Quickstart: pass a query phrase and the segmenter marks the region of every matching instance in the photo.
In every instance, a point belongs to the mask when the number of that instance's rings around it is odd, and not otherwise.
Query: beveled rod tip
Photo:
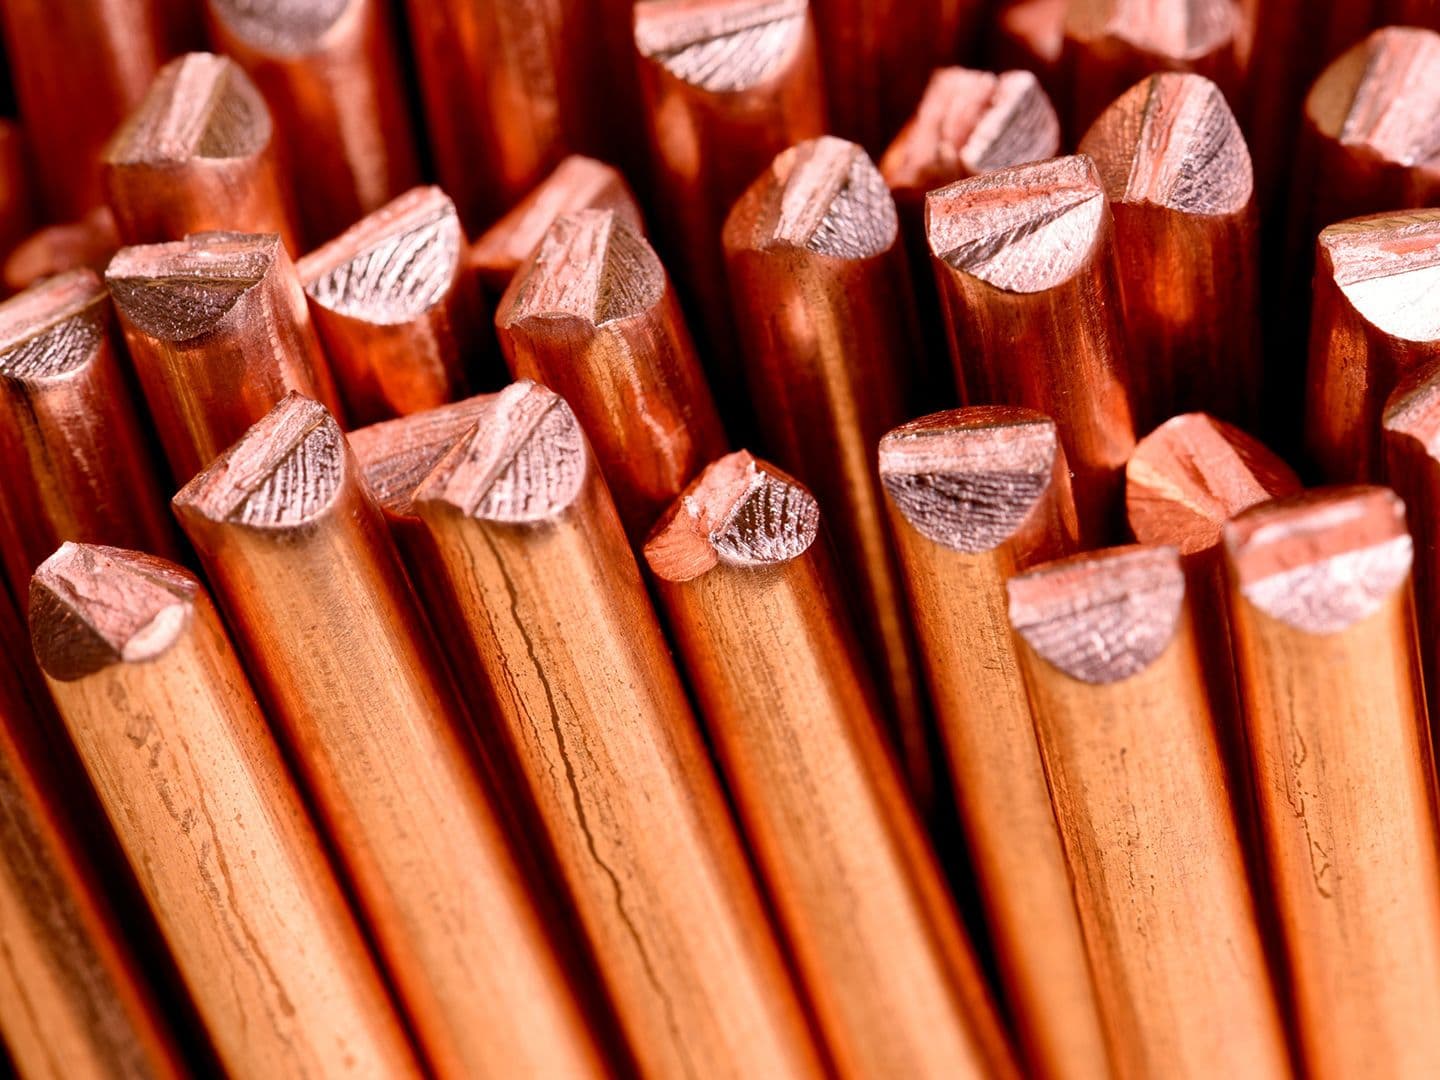
[[[411,517],[413,512],[412,501],[416,488],[434,469],[462,436],[468,433],[490,408],[491,395],[478,395],[460,401],[349,431],[346,436],[369,488],[382,508],[394,516]]]
[[[900,513],[923,536],[949,549],[972,555],[992,550],[1013,536],[1027,519],[1052,483],[1060,445],[1054,422],[1037,411],[1021,407],[978,406],[937,413],[897,427],[881,438],[877,457],[882,484]]]
[[[1421,28],[1391,26],[1376,30],[1332,62],[1314,83],[1305,101],[1306,116],[1323,137],[1366,152],[1384,161],[1407,167],[1434,160],[1440,153],[1440,46],[1440,34]]]
[[[96,273],[83,267],[40,282],[0,304],[0,376],[20,381],[32,382],[66,375],[90,361],[103,341],[107,324],[106,289]]]
[[[804,41],[808,7],[807,0],[642,0],[634,6],[634,39],[639,55],[661,65],[677,79],[709,93],[738,93],[763,83],[780,70]]]
[[[1090,552],[1042,565],[1008,581],[1009,615],[1012,627],[1037,654],[1061,672],[1081,682],[1098,685],[1114,683],[1143,672],[1163,654],[1178,630],[1185,594],[1185,579],[1177,551],[1172,547],[1139,545]]]
[[[1362,319],[1387,336],[1413,342],[1440,341],[1440,307],[1433,300],[1440,292],[1440,208],[1374,214],[1330,225],[1321,231],[1318,238],[1319,264],[1317,273],[1327,275]]]
[[[662,579],[677,582],[692,580],[721,563],[742,567],[758,567],[791,561],[803,555],[815,541],[820,525],[819,505],[804,485],[743,449],[720,458],[705,468],[655,527],[642,550],[651,570]]]
[[[256,3],[252,0],[207,0],[211,16],[222,24],[226,30],[252,48],[268,53],[298,55],[314,51],[320,47],[325,37],[360,0],[307,0],[301,3]]]
[[[1320,489],[1253,507],[1224,526],[1224,541],[1234,580],[1241,594],[1263,612],[1293,628],[1313,634],[1340,632],[1375,612],[1408,578],[1414,556],[1402,500],[1388,488],[1361,485]]]
[[[1137,51],[1178,62],[1191,61],[1204,57],[1229,44],[1239,32],[1241,15],[1232,0],[1180,0],[1176,2],[1135,4],[1119,0],[1073,0],[1067,6],[1065,28],[1067,36],[1089,42],[1108,37],[1124,41]]]
[[[41,668],[54,679],[70,682],[116,664],[148,661],[162,655],[174,644],[190,617],[200,585],[191,573],[168,561],[138,552],[102,546],[64,542],[35,572],[31,581],[29,609],[32,642]]]
[[[261,94],[242,69],[229,58],[208,53],[189,53],[167,63],[157,74],[145,98],[116,132],[105,152],[105,161],[112,166],[141,165],[174,165],[194,158],[237,159],[257,154],[269,144],[273,130],[270,113]]]

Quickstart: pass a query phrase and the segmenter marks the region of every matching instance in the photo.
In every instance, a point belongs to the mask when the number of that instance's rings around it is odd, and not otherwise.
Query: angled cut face
[[[641,55],[665,67],[674,77],[710,93],[737,93],[762,84],[782,70],[801,46],[806,33],[807,0],[643,0],[635,5],[635,43]]]
[[[57,275],[0,304],[0,376],[22,382],[34,382],[63,376],[90,362],[103,342],[107,324],[106,289],[92,270],[83,269]]]
[[[262,96],[241,68],[227,58],[205,53],[189,53],[170,62],[157,75],[143,101],[120,128],[106,150],[106,161],[112,165],[163,165],[181,163],[194,158],[241,159],[262,152],[271,141],[272,121]]]

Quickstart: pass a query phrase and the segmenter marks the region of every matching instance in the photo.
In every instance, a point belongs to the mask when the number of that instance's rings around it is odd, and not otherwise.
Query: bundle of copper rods
[[[1440,701],[1440,4],[1419,0],[0,0],[0,348],[0,1074],[31,1080],[202,1078],[793,1080],[1403,1080],[1440,1076],[1440,817],[1433,728]]]

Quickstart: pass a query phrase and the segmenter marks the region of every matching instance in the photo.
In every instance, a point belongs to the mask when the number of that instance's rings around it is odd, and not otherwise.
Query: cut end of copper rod
[[[107,291],[97,275],[89,269],[79,269],[51,278],[0,304],[0,377],[27,384],[59,379],[93,361],[105,340],[108,323]]]
[[[1383,416],[1382,424],[1387,440],[1408,440],[1416,444],[1425,456],[1440,461],[1440,372],[1432,366],[1416,372],[1399,386],[1389,398]]]
[[[503,291],[513,274],[535,249],[555,219],[562,215],[588,209],[612,210],[643,232],[642,215],[632,192],[621,173],[605,163],[579,155],[571,155],[563,160],[550,175],[470,246],[466,259],[467,265],[490,290]]]
[[[1081,141],[1079,152],[1093,158],[1111,203],[1147,204],[1188,214],[1227,215],[1242,212],[1252,199],[1254,184],[1250,155],[1244,136],[1219,86],[1201,75],[1164,72],[1153,75],[1131,88],[1104,110]]]
[[[807,0],[641,0],[634,8],[635,45],[641,56],[667,70],[675,79],[712,94],[735,94],[760,85],[784,70],[791,57],[802,47],[807,37]]]
[[[107,206],[96,207],[81,220],[45,227],[32,234],[15,247],[5,259],[3,269],[4,284],[9,289],[19,291],[40,280],[74,269],[85,267],[101,272],[120,245],[113,215]]]
[[[660,521],[643,547],[644,555],[652,571],[662,579],[676,583],[692,580],[718,565],[752,568],[788,562],[803,555],[817,539],[820,521],[819,506],[812,494],[801,483],[744,450],[728,454],[708,466]]]
[[[1062,55],[1066,12],[1071,0],[1011,0],[995,16],[995,58],[1018,68],[1039,73],[1053,89],[1053,83],[1047,81],[1055,76]]]
[[[1089,261],[1108,215],[1104,189],[1091,159],[1076,155],[1008,168],[957,182],[926,196],[926,231],[931,253],[947,266],[1004,291],[1022,293],[1043,292],[1072,278]]]
[[[321,404],[292,391],[217,460],[186,484],[172,500],[178,515],[241,525],[254,529],[288,530],[318,520],[330,507],[343,482],[346,466],[346,442],[337,422]]]
[[[462,401],[353,430],[346,435],[368,487],[383,510],[393,518],[413,518],[412,501],[416,488],[435,468],[461,437],[490,413],[494,395],[479,395]]]
[[[196,234],[179,241],[122,248],[111,261],[104,277],[116,304],[128,322],[151,337],[172,342],[188,341],[214,329],[245,295],[265,279],[284,252],[279,235],[213,232]]]
[[[750,187],[733,208],[725,227],[725,244],[728,249],[754,249],[793,248],[839,259],[859,260],[879,255],[895,244],[899,226],[894,201],[883,177],[860,145],[826,135],[788,148],[775,158],[766,176]]]
[[[1327,274],[1360,317],[1383,336],[1403,341],[1429,343],[1440,341],[1440,306],[1433,302],[1440,289],[1440,209],[1370,215],[1326,227],[1319,236],[1320,273]]]
[[[301,55],[321,49],[327,35],[358,6],[354,0],[324,0],[295,4],[257,4],[250,0],[208,0],[208,7],[212,17],[223,24],[225,29],[250,47],[263,52],[288,55]]]
[[[1182,0],[1178,2],[1134,4],[1126,0],[1072,0],[1066,10],[1065,33],[1067,38],[1091,47],[1108,39],[1120,43],[1123,47],[1158,61],[1157,66],[1193,63],[1229,48],[1240,30],[1241,16],[1238,5],[1229,0]]]
[[[919,534],[946,548],[966,554],[989,552],[1014,536],[1038,506],[1053,481],[1061,450],[1054,422],[1039,412],[1022,407],[981,406],[936,413],[893,429],[880,441],[878,456],[880,479],[896,508]]]
[[[1060,124],[1048,96],[1031,71],[1006,71],[998,74],[950,66],[933,72],[915,114],[887,148],[878,167],[892,191],[918,195],[947,183],[1000,168],[1055,157],[1060,147]]]
[[[1323,489],[1254,507],[1224,527],[1224,540],[1236,588],[1243,597],[1266,614],[1295,629],[1317,635],[1342,631],[1374,613],[1408,578],[1413,560],[1413,544],[1406,526],[1404,502],[1386,487],[1353,486]]]
[[[37,569],[32,579],[29,606],[32,641],[39,664],[51,678],[70,682],[119,663],[139,663],[163,655],[177,640],[192,614],[199,585],[194,576],[169,561],[129,550],[66,542]]]
[[[654,307],[664,295],[666,276],[662,264],[638,227],[625,215],[613,210],[583,210],[555,219],[528,261],[518,270],[496,313],[496,326],[509,327],[529,319],[573,318],[597,327]]]
[[[500,524],[527,525],[553,520],[578,499],[591,466],[588,447],[577,419],[564,399],[536,383],[522,380],[485,399],[485,414],[469,433],[460,439],[413,493],[413,503],[442,503],[463,515]]]
[[[1087,553],[1047,564],[1009,580],[1009,616],[1013,628],[1041,658],[1069,677],[1085,683],[1099,685],[1117,682],[1143,672],[1165,651],[1179,628],[1185,594],[1185,577],[1175,548],[1138,545]]]
[[[310,300],[325,309],[356,320],[384,326],[413,322],[445,299],[454,283],[466,241],[454,204],[439,187],[415,187],[364,218],[341,235],[305,256],[297,264],[297,273]]]
[[[1422,166],[1440,156],[1440,38],[1436,32],[1410,27],[1388,27],[1378,30],[1340,56],[1322,72],[1305,101],[1305,115],[1323,137],[1383,161],[1407,167]]]
[[[1171,418],[1140,441],[1126,466],[1126,511],[1131,532],[1141,543],[1174,545],[1184,556],[1212,549],[1220,542],[1222,528],[1232,517],[1258,503],[1299,493],[1303,485],[1287,464],[1257,440],[1237,428],[1202,413],[1190,413]]]

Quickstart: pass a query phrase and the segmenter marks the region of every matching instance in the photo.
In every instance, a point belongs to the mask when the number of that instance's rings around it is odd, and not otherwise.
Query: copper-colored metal
[[[1130,366],[1126,356],[1112,218],[1099,175],[1089,158],[1074,156],[1001,170],[953,184],[926,197],[926,231],[948,323],[952,359],[963,399],[972,404],[1000,403],[1029,406],[1055,418],[1072,472],[1082,538],[1091,546],[1111,534],[1119,499],[1121,472],[1135,442]]]
[[[1192,72],[1210,78],[1227,95],[1237,95],[1240,86],[1239,47],[1245,26],[1236,0],[1176,0],[1164,3],[1136,3],[1132,0],[1071,0],[1066,9],[1061,67],[1068,89],[1070,130],[1076,135],[1085,131],[1106,106],[1135,83],[1158,71]]]
[[[932,70],[968,53],[987,4],[975,0],[812,0],[826,93],[835,133],[865,146],[871,154],[879,153],[919,100]]]
[[[1169,547],[1138,546],[1085,554],[1034,568],[1008,583],[1010,620],[1032,700],[1040,746],[1065,847],[1117,1076],[1209,1079],[1224,1076],[1288,1078],[1291,1070],[1224,774],[1178,553]]]
[[[22,128],[14,121],[0,120],[0,254],[8,253],[35,228],[35,198],[30,166],[30,154]]]
[[[467,268],[476,275],[484,288],[497,297],[505,291],[514,273],[536,248],[555,219],[562,215],[588,209],[614,211],[643,233],[644,221],[634,195],[622,174],[603,162],[580,155],[569,155],[521,201],[474,241],[466,257]]]
[[[286,147],[305,236],[312,245],[333,237],[360,218],[419,182],[419,163],[401,76],[392,11],[384,0],[326,0],[322,3],[258,6],[249,0],[205,0],[210,34],[217,48],[235,59],[249,74],[273,111],[275,126]]]
[[[444,0],[407,0],[406,8],[432,146],[443,187],[456,202],[463,222],[472,233],[486,227],[533,188],[571,151],[592,151],[608,100],[605,66],[622,62],[618,57],[605,57],[595,45],[597,12],[593,0],[539,0],[523,4]]]
[[[1005,580],[1029,565],[1066,554],[1075,547],[1077,529],[1068,472],[1053,421],[1029,409],[982,405],[928,416],[891,430],[879,443],[879,464],[937,717],[946,742],[955,791],[1023,1057],[1035,1076],[1109,1078],[1108,1056],[1074,897],[1006,613]]]
[[[1431,205],[1440,200],[1440,149],[1437,145],[1437,117],[1440,113],[1440,33],[1410,27],[1385,27],[1348,50],[1321,73],[1306,98],[1290,208],[1291,219],[1290,256],[1297,265],[1297,288],[1312,256],[1315,237],[1324,226],[1358,215]]]
[[[1245,423],[1256,419],[1261,389],[1258,235],[1251,161],[1244,137],[1218,86],[1200,75],[1167,73],[1151,76],[1124,93],[1102,113],[1080,142],[1080,152],[1093,158],[1113,210],[1122,299],[1139,415],[1145,428],[1186,410],[1202,409],[1229,420]]]
[[[114,1077],[180,1078],[188,1073],[131,947],[128,934],[108,902],[114,883],[103,882],[88,859],[81,837],[94,838],[94,823],[85,821],[83,833],[71,812],[73,802],[52,766],[39,725],[60,723],[37,699],[28,673],[20,667],[30,654],[29,639],[5,589],[0,591],[0,956],[0,1033],[21,1075],[34,1080],[107,1080]]]
[[[122,249],[111,261],[105,275],[153,421],[176,479],[183,482],[206,466],[290,390],[313,396],[336,413],[340,404],[295,270],[277,234],[204,233],[178,242]]]
[[[746,378],[764,438],[783,466],[813,488],[828,512],[846,578],[854,581],[867,651],[876,658],[876,672],[909,780],[921,805],[928,808],[936,797],[934,769],[929,752],[921,679],[872,452],[879,437],[905,417],[905,393],[919,349],[919,334],[896,210],[883,178],[859,145],[825,136],[783,151],[735,204],[723,234],[737,326],[746,362]]]
[[[3,261],[3,283],[6,288],[18,292],[45,278],[86,267],[101,273],[120,245],[113,215],[106,205],[95,208],[77,221],[44,227],[24,239],[12,249]]]
[[[484,413],[413,493],[412,508],[429,529],[465,625],[472,695],[493,700],[506,744],[536,803],[633,1052],[647,1076],[816,1076],[821,1072],[813,1044],[722,796],[619,521],[575,415],[559,396],[531,382],[519,382],[487,400]]]
[[[1013,1077],[1019,1074],[978,968],[882,732],[880,717],[823,543],[817,500],[797,482],[743,451],[713,462],[657,526],[644,549],[744,825],[842,1076]]]
[[[0,557],[14,594],[25,595],[31,572],[64,540],[122,544],[169,556],[178,551],[177,539],[147,441],[115,348],[112,314],[104,286],[92,270],[77,270],[46,281],[0,305],[0,518]]]
[[[1440,282],[1440,209],[1374,215],[1326,227],[1318,239],[1306,407],[1307,447],[1327,477],[1336,481],[1378,479],[1383,469],[1380,421],[1387,397],[1409,375],[1423,370],[1440,358],[1440,315],[1432,302]]]
[[[993,15],[989,56],[995,68],[1027,70],[1033,72],[1049,95],[1057,95],[1064,90],[1061,66],[1063,52],[1066,11],[1070,0],[1009,0]]]
[[[477,302],[462,264],[465,240],[453,202],[437,187],[418,187],[363,219],[331,242],[302,258],[296,268],[350,417],[356,423],[371,422],[438,406],[457,397],[465,384],[465,364],[481,341]]]
[[[61,220],[78,218],[103,198],[99,164],[101,150],[117,125],[144,96],[155,73],[169,53],[170,35],[163,6],[150,0],[69,0],[59,5],[50,0],[8,0],[0,9],[7,59],[23,121],[33,151],[40,198],[51,215]]]
[[[1231,609],[1268,861],[1285,943],[1306,1073],[1319,1078],[1422,1075],[1440,1060],[1440,1034],[1432,1020],[1440,1011],[1440,838],[1436,828],[1430,740],[1415,649],[1410,581],[1412,546],[1401,501],[1386,488],[1326,489],[1254,508],[1226,526],[1224,541],[1232,582]]]
[[[104,176],[108,199],[122,240],[129,245],[179,240],[188,234],[215,229],[262,233],[278,232],[293,256],[300,252],[288,180],[281,172],[271,117],[263,97],[241,68],[228,58],[193,52],[173,61],[160,70],[147,94],[110,141],[104,153]]]
[[[1383,0],[1381,5],[1382,11],[1379,21],[1384,24],[1395,25],[1422,26],[1434,30],[1440,30],[1440,3],[1435,0]]]
[[[66,543],[36,571],[30,594],[31,631],[36,653],[65,723],[149,900],[224,1065],[236,1075],[420,1076],[419,1066],[316,833],[213,607],[196,578],[171,562],[120,549]]]
[[[635,7],[635,39],[658,188],[657,195],[671,265],[675,267],[693,318],[698,316],[703,358],[725,415],[743,416],[748,407],[742,387],[721,243],[722,226],[734,201],[768,167],[776,154],[797,142],[822,135],[828,126],[808,0],[640,0]]]
[[[370,928],[432,1067],[442,1076],[602,1075],[603,1067],[477,773],[447,679],[380,514],[336,423],[319,404],[292,393],[174,498],[175,511],[199,553],[270,713],[281,729],[349,876]]]
[[[518,269],[498,307],[495,320],[500,343],[514,378],[541,381],[565,398],[583,425],[629,537],[641,541],[660,514],[704,465],[727,449],[727,440],[668,275],[640,230],[614,210],[586,210],[556,218],[527,262]]]

